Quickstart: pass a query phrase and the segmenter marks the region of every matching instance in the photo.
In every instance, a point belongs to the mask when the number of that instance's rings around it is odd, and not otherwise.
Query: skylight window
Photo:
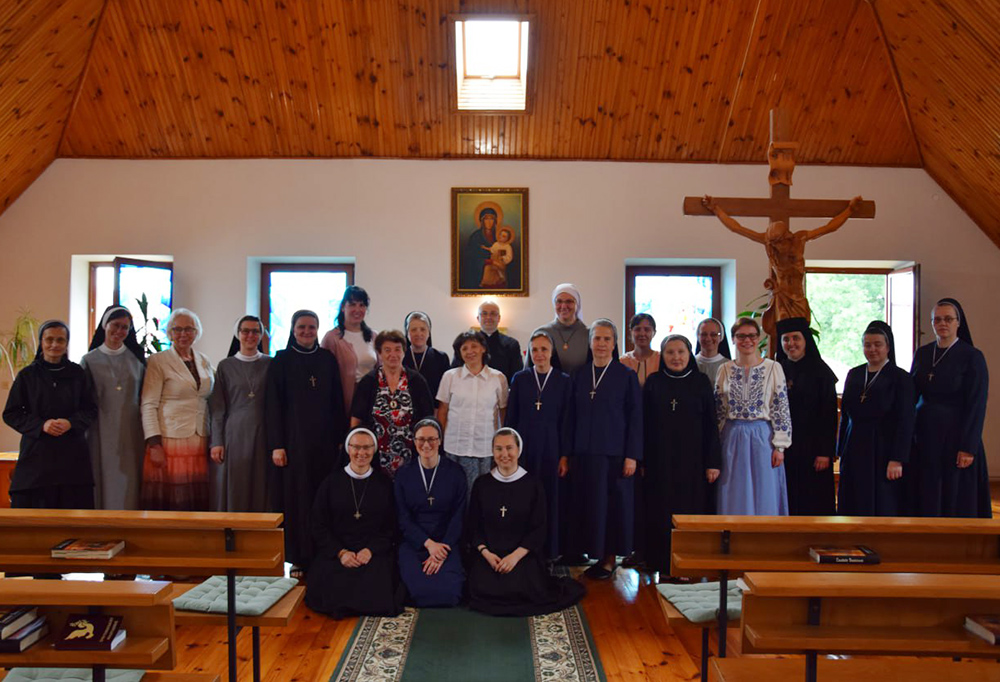
[[[455,21],[456,49],[457,109],[469,111],[525,111],[527,99],[527,81],[529,20],[493,19],[459,19]]]

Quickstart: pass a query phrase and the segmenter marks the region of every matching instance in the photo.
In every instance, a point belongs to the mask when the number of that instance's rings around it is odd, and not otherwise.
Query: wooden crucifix
[[[804,287],[805,266],[804,251],[806,242],[836,231],[850,218],[875,218],[875,203],[856,197],[850,201],[790,199],[790,190],[798,143],[791,140],[788,112],[772,108],[770,123],[770,142],[768,154],[770,198],[742,198],[684,197],[683,214],[696,216],[715,215],[731,231],[764,245],[769,259],[770,273],[764,285],[771,293],[771,302],[763,316],[763,329],[773,340],[776,321],[793,317],[812,319]],[[789,222],[792,217],[832,218],[826,225],[810,230],[790,231]],[[766,231],[758,232],[745,227],[731,216],[768,217],[769,225]]]

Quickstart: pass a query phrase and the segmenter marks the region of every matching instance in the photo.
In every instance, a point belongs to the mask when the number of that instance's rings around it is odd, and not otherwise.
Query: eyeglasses
[[[440,442],[440,438],[436,437],[422,438],[424,437],[419,437],[414,439],[414,443],[419,446],[428,445],[432,445],[436,444]]]
[[[175,326],[171,328],[172,333],[176,334],[185,333],[189,334],[193,334],[197,332],[197,328],[192,326],[178,327]]]
[[[718,338],[722,335],[717,332],[705,332],[698,334],[698,338]]]
[[[361,445],[349,444],[348,449],[355,452],[370,452],[375,450],[376,446],[374,445]]]
[[[958,320],[958,318],[953,316],[945,316],[943,317],[933,317],[932,320],[933,324],[938,324],[943,322],[947,324],[950,324]]]
[[[261,333],[261,331],[255,328],[249,329],[240,329],[238,333],[241,335],[247,336],[251,335],[255,335],[259,336]]]
[[[755,340],[759,338],[759,334],[755,333],[750,334],[748,333],[738,333],[734,335],[734,339],[738,341],[750,341]]]

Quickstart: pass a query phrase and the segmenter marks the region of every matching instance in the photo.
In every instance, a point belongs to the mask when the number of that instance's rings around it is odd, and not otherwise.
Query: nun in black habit
[[[431,332],[431,321],[428,315],[421,311],[412,311],[406,317],[404,323],[404,332],[406,336],[406,346],[402,366],[419,372],[427,382],[432,397],[436,396],[443,375],[450,367],[450,362],[447,353],[440,351],[433,347]]]
[[[286,560],[293,564],[293,577],[300,577],[308,567],[313,555],[313,546],[310,530],[311,509],[318,487],[341,460],[338,447],[346,430],[346,418],[343,403],[343,391],[336,357],[317,343],[318,317],[312,311],[300,310],[293,315],[287,348],[278,352],[268,368],[266,402],[266,437],[273,464],[270,486],[275,510],[283,513]]]
[[[904,479],[910,458],[914,422],[913,399],[913,382],[906,371],[896,366],[893,335],[889,325],[881,321],[872,321],[864,332],[863,347],[867,363],[851,369],[847,376],[841,405],[842,411],[837,452],[841,460],[837,514],[861,516],[908,516]]]
[[[912,466],[913,472],[915,515],[933,517],[992,517],[988,470],[982,439],[989,382],[987,366],[983,355],[973,344],[967,318],[959,302],[950,298],[939,300],[931,313],[936,340],[917,349],[911,370],[916,392],[915,450]]]
[[[838,424],[837,376],[822,359],[806,319],[801,317],[777,321],[777,332],[781,342],[775,354],[785,373],[792,422],[793,444],[786,449],[785,456],[786,480],[790,515],[822,516],[835,514],[835,491],[832,462],[835,456]]]
[[[665,573],[670,571],[670,546],[671,518],[673,514],[714,514],[714,482],[719,475],[721,466],[721,451],[713,388],[707,376],[699,371],[687,337],[676,335],[668,335],[660,345],[660,370],[647,378],[643,391],[644,459],[645,475],[646,559],[648,568]]]
[[[98,410],[90,380],[81,366],[68,360],[67,351],[69,332],[67,325],[59,320],[49,320],[41,325],[38,335],[38,348],[34,361],[18,373],[11,388],[3,414],[4,423],[21,433],[19,456],[10,483],[11,508],[28,508],[92,509],[94,505],[93,492],[93,477],[88,443],[85,437],[88,428],[96,419]]]

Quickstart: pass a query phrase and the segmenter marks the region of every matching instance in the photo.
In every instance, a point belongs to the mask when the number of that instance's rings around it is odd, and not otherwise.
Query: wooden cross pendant
[[[503,505],[500,509],[502,518],[504,518],[507,510],[508,509],[504,506]]]
[[[542,404],[543,403],[539,400],[538,399],[535,403],[536,411],[540,411]]]
[[[428,495],[427,500],[430,506],[433,506],[434,500],[435,499],[433,496],[429,496]]]
[[[309,381],[312,387],[315,388],[317,384],[317,380],[315,376],[310,376]]]
[[[679,402],[675,399],[671,399],[672,412],[676,412],[676,407],[678,403]]]
[[[866,399],[866,395],[864,394],[863,393],[860,397],[860,402],[863,403],[864,403]]]
[[[353,515],[356,520],[358,520],[360,519],[362,515],[361,515],[360,511],[356,511],[354,515]]]

